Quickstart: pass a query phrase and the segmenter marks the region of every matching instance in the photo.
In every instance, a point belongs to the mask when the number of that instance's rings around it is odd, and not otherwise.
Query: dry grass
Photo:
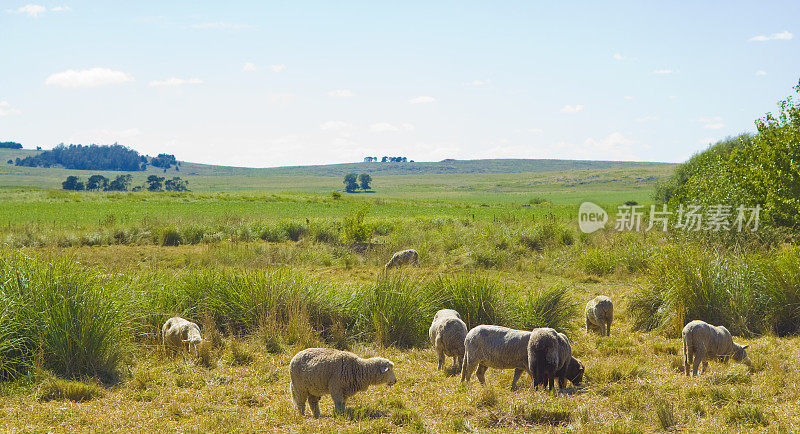
[[[516,391],[508,390],[513,371],[488,371],[486,388],[474,381],[463,387],[458,378],[436,371],[436,357],[432,349],[384,349],[356,344],[350,349],[363,356],[382,355],[394,361],[399,382],[394,386],[376,386],[349,399],[347,414],[333,417],[330,397],[322,398],[322,419],[299,416],[290,401],[288,363],[301,346],[283,345],[278,352],[265,338],[265,331],[240,339],[228,338],[197,358],[179,355],[175,358],[143,344],[136,348],[130,370],[119,385],[102,388],[90,382],[67,382],[49,379],[29,387],[4,388],[0,400],[0,430],[99,431],[249,431],[338,432],[417,431],[442,432],[539,430],[544,431],[616,431],[621,432],[684,429],[721,432],[747,430],[792,431],[800,421],[796,408],[800,396],[795,368],[800,362],[800,338],[763,337],[746,341],[751,344],[754,370],[738,364],[710,363],[710,372],[699,378],[688,378],[676,371],[682,364],[679,341],[651,333],[633,332],[621,308],[610,339],[588,334],[579,326],[571,336],[576,356],[586,364],[585,384],[557,393],[531,392],[529,378],[523,377]],[[597,293],[610,294],[622,307],[631,281],[613,280],[578,285],[576,297],[584,300]],[[93,391],[88,394],[66,393],[76,389]],[[41,390],[55,390],[44,400]]]

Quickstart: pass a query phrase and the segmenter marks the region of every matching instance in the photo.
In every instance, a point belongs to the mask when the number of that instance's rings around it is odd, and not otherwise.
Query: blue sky
[[[777,103],[791,94],[800,77],[800,2],[413,2],[370,2],[153,1],[119,2],[0,0],[0,52],[5,61],[0,73],[0,139],[48,148],[58,143],[122,143],[149,155],[167,151],[186,161],[258,167],[359,161],[365,156],[401,155],[421,162],[447,158],[559,158],[662,161],[682,161],[714,140],[754,129],[753,120],[777,109]]]

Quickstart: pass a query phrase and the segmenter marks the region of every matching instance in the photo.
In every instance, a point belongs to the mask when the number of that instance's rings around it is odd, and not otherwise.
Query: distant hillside
[[[582,170],[611,169],[630,167],[639,167],[668,164],[667,163],[633,162],[541,159],[483,159],[481,160],[446,160],[439,162],[373,163],[348,163],[325,165],[293,166],[257,169],[225,166],[217,166],[189,163],[185,163],[182,167],[185,174],[233,176],[237,175],[284,176],[300,175],[309,176],[324,176],[339,177],[349,173],[366,173],[380,175],[450,174],[511,173],[525,173]]]

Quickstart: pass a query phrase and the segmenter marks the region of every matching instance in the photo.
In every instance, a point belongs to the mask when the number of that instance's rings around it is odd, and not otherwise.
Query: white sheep
[[[407,265],[419,266],[419,255],[417,251],[412,249],[405,250],[396,252],[385,266],[385,270],[396,267]]]
[[[349,352],[327,348],[310,348],[298,352],[289,363],[292,398],[300,414],[305,414],[305,405],[307,400],[316,419],[320,416],[319,401],[323,395],[330,394],[333,400],[336,412],[345,412],[345,400],[357,392],[366,390],[368,386],[385,383],[391,386],[397,381],[393,368],[394,364],[387,359],[379,357],[365,359]]]
[[[609,336],[611,325],[613,318],[613,304],[610,298],[606,296],[600,295],[587,303],[585,310],[586,326],[588,332],[592,330],[599,332],[601,336]]]
[[[429,330],[429,335],[432,346],[435,348],[438,356],[438,366],[437,370],[442,370],[445,362],[445,356],[453,357],[454,363],[458,370],[461,370],[465,352],[465,340],[467,332],[467,327],[457,311],[450,309],[440,309],[435,315]]]
[[[551,390],[554,388],[554,379],[558,376],[560,389],[564,389],[566,384],[565,380],[569,379],[574,385],[578,385],[582,380],[584,369],[583,365],[571,355],[571,345],[566,335],[557,332],[551,328],[536,328],[531,332],[527,349],[528,353],[529,370],[534,378],[534,389],[540,385]]]
[[[702,362],[701,374],[706,371],[708,364],[707,360],[722,357],[730,357],[736,361],[740,361],[746,365],[751,366],[751,361],[746,351],[749,345],[740,345],[733,342],[731,334],[724,326],[714,326],[698,319],[687,323],[682,332],[685,374],[689,377],[691,365],[693,376],[697,376],[699,366]]]
[[[180,317],[173,317],[166,321],[162,328],[162,345],[173,349],[185,346],[190,353],[194,350],[194,353],[197,354],[197,345],[201,343],[202,339],[198,325],[190,321]]]
[[[530,372],[528,364],[528,343],[531,332],[492,325],[479,325],[468,332],[465,339],[465,352],[462,369],[461,382],[469,382],[471,375],[477,369],[476,376],[481,384],[485,384],[484,374],[489,367],[497,369],[514,369],[515,371],[511,386],[512,389],[516,388],[516,383],[523,372]]]

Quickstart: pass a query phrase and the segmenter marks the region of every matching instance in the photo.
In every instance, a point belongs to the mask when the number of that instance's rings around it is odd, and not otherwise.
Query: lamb
[[[197,354],[197,345],[201,343],[202,339],[198,325],[181,317],[173,317],[166,321],[162,328],[162,345],[165,347],[169,346],[174,349],[182,346],[186,343],[187,349],[190,353],[194,350],[194,354]]]
[[[497,369],[515,369],[511,386],[514,390],[518,380],[523,372],[530,372],[528,364],[528,343],[531,332],[492,325],[479,325],[468,332],[465,339],[465,353],[462,366],[461,379],[462,383],[469,382],[471,375],[477,369],[476,376],[481,384],[485,384],[484,374],[489,367]]]
[[[567,337],[551,328],[536,328],[531,333],[527,349],[529,364],[528,370],[534,378],[534,388],[538,388],[541,383],[544,387],[553,390],[555,377],[558,377],[559,389],[564,389],[568,378],[575,385],[579,385],[582,381],[584,369],[583,364],[571,355],[571,346]]]
[[[600,295],[587,303],[585,310],[587,332],[594,330],[600,333],[601,336],[609,336],[611,325],[613,318],[613,304],[610,298],[606,296]]]
[[[300,414],[304,415],[307,400],[316,419],[320,417],[319,402],[322,395],[330,394],[333,400],[336,412],[344,413],[346,399],[358,392],[367,390],[368,386],[385,383],[391,386],[397,382],[393,368],[394,364],[387,359],[379,357],[365,359],[349,352],[327,348],[308,348],[297,353],[290,362],[291,391],[293,400]]]
[[[467,334],[467,327],[457,311],[450,309],[440,309],[435,315],[429,330],[429,335],[432,345],[436,350],[438,357],[438,365],[437,370],[442,370],[445,363],[445,356],[451,356],[457,369],[460,370],[462,366],[465,352],[465,338]]]
[[[686,324],[682,331],[685,375],[689,377],[690,365],[692,366],[692,375],[697,376],[699,366],[702,361],[701,374],[706,372],[708,364],[707,360],[720,357],[731,357],[736,361],[740,361],[748,366],[753,365],[746,351],[749,345],[740,345],[733,342],[731,334],[724,326],[713,326],[703,321],[695,320]]]
[[[391,268],[398,267],[405,265],[410,265],[419,266],[419,256],[417,251],[412,249],[407,250],[399,251],[394,254],[390,260],[385,266],[385,271]]]

